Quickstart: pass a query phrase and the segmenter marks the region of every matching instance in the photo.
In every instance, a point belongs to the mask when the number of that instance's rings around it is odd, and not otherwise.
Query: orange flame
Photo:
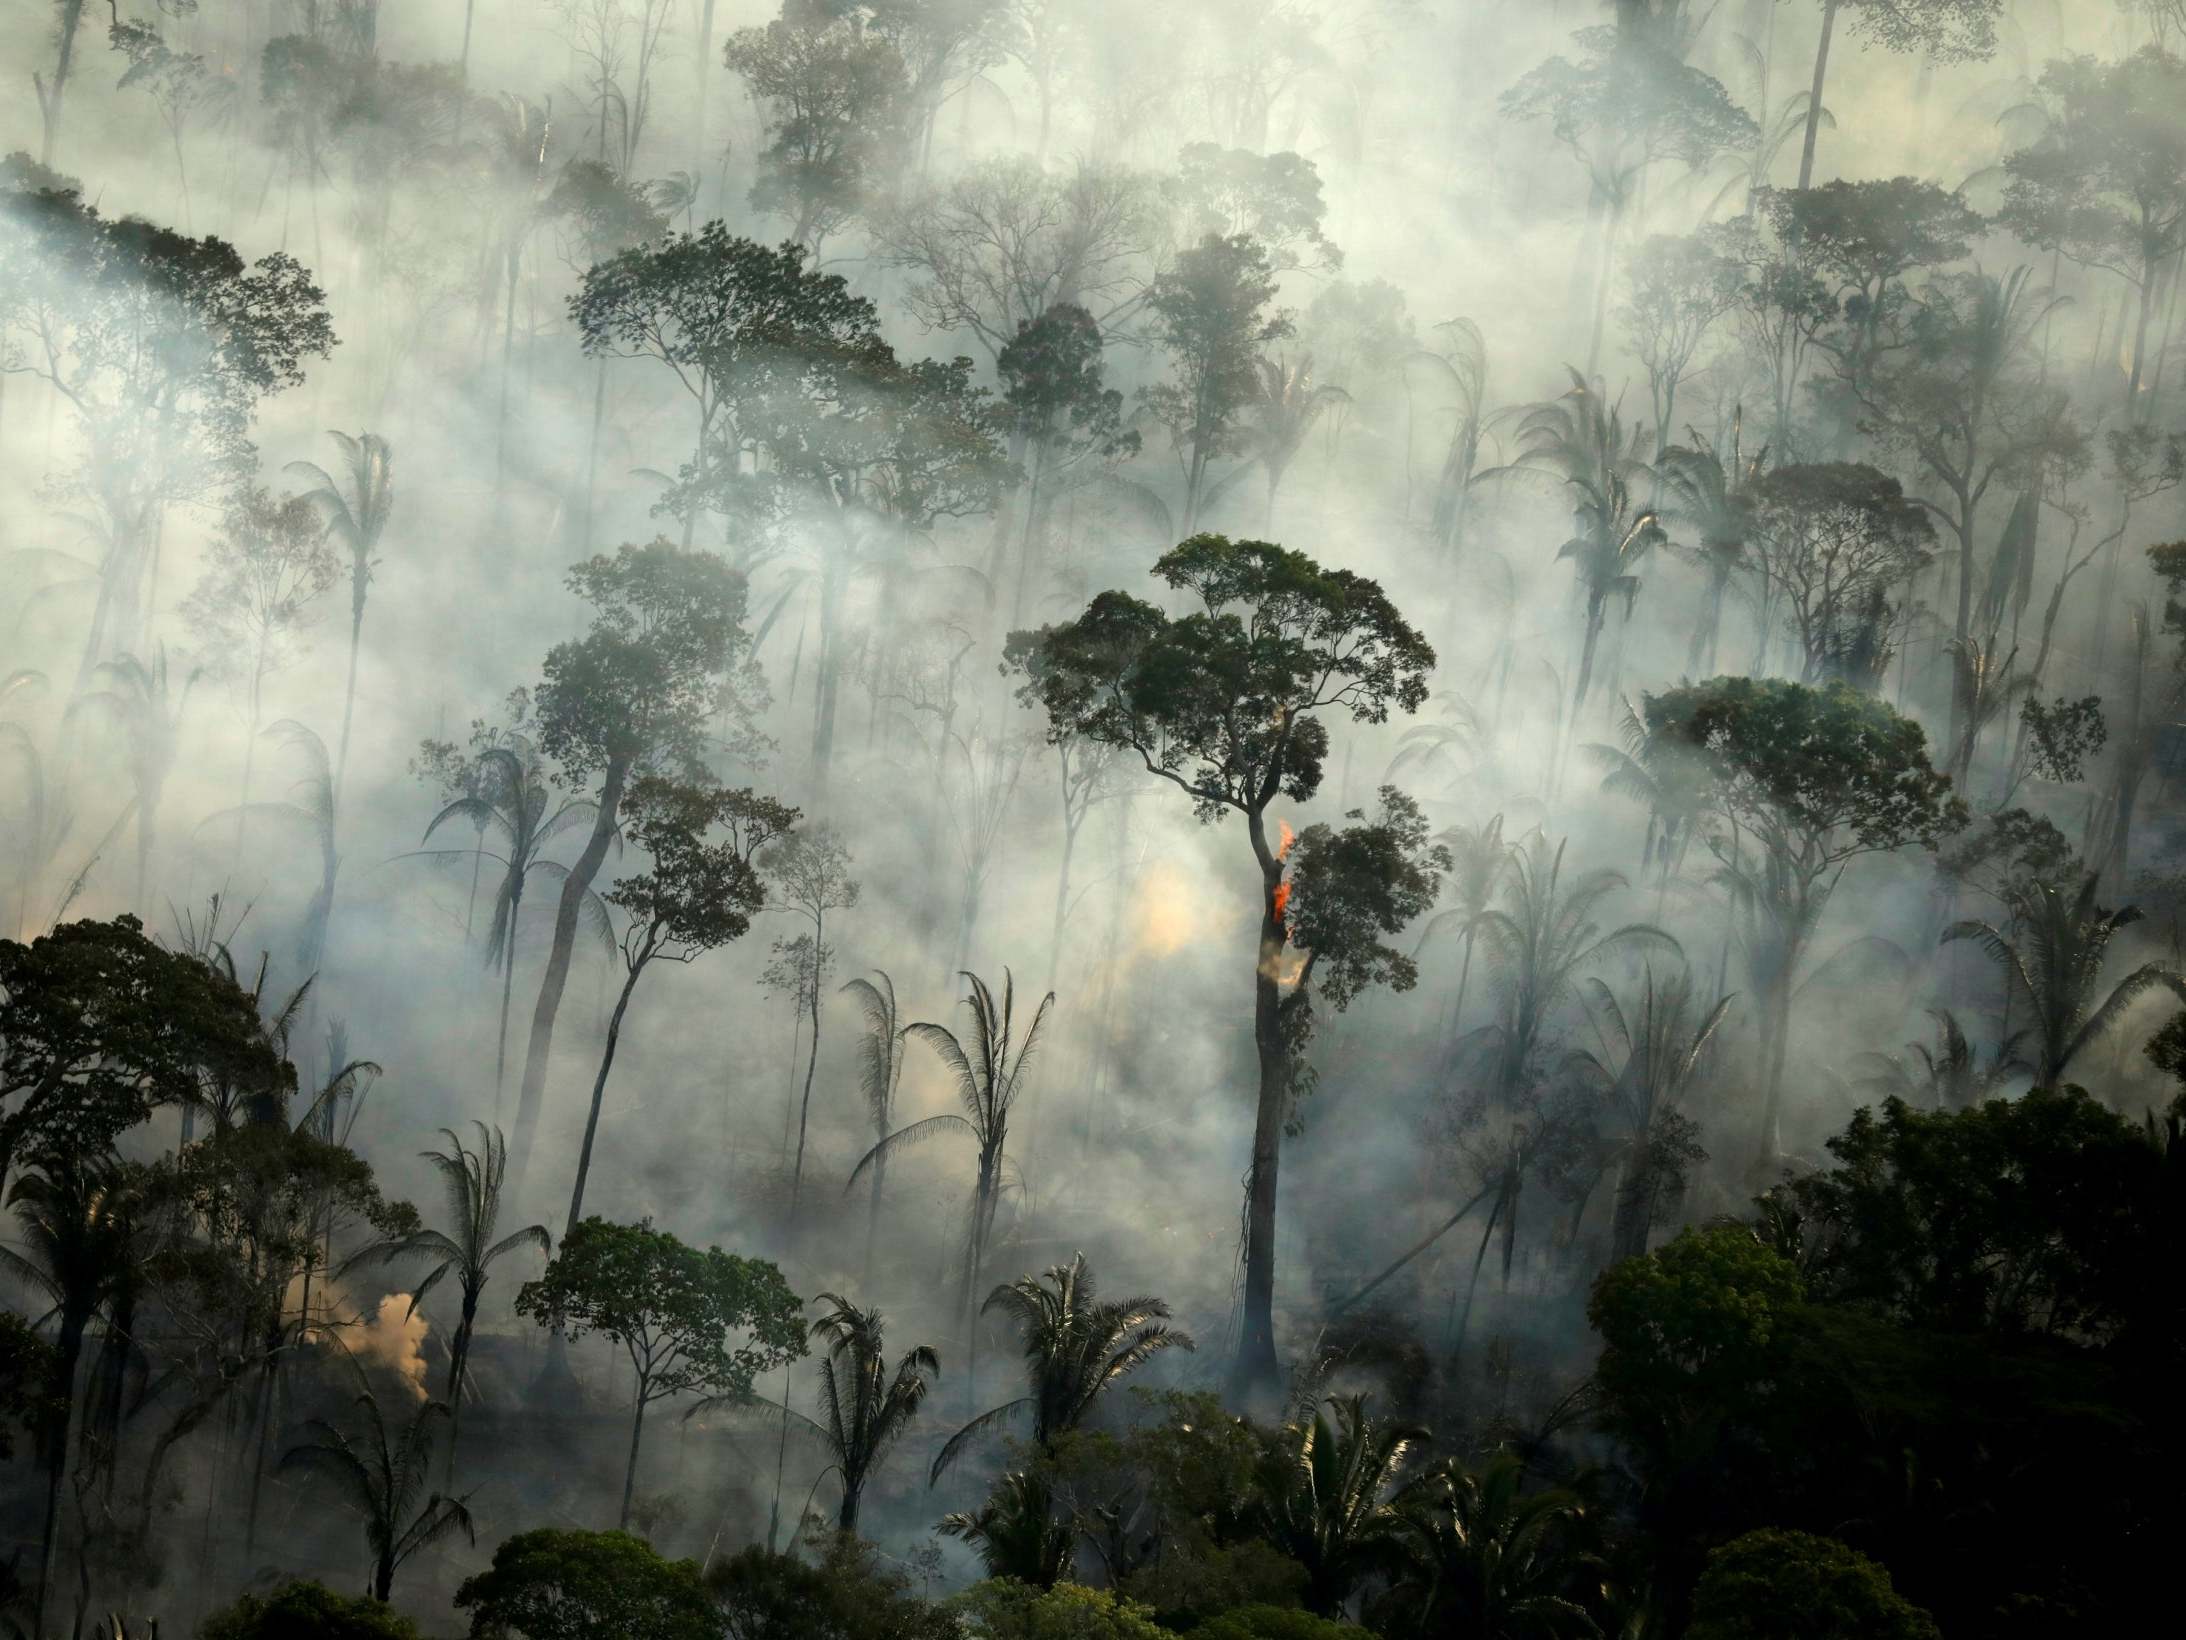
[[[1279,923],[1283,922],[1292,890],[1292,884],[1288,880],[1278,883],[1273,894],[1273,912],[1275,920]]]
[[[1278,818],[1278,845],[1275,856],[1278,861],[1285,859],[1296,841],[1296,834],[1287,820]]]

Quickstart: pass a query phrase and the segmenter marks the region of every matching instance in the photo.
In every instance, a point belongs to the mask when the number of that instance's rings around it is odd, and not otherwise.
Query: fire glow
[[[1273,918],[1279,926],[1283,924],[1292,891],[1292,885],[1287,878],[1278,882],[1273,892],[1272,903]],[[1296,834],[1287,820],[1278,819],[1278,845],[1274,856],[1279,863],[1286,859],[1296,840]]]

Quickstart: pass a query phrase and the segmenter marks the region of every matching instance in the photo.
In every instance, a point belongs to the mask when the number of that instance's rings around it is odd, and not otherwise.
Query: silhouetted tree
[[[1268,830],[1268,809],[1280,796],[1303,804],[1319,789],[1331,740],[1326,718],[1342,713],[1358,723],[1384,723],[1393,708],[1410,713],[1423,702],[1435,654],[1374,582],[1270,544],[1202,534],[1163,555],[1153,574],[1203,607],[1177,618],[1119,591],[1104,592],[1076,619],[1018,646],[1019,663],[1048,715],[1050,738],[1069,736],[1125,747],[1190,798],[1198,818],[1209,824],[1232,810],[1243,816],[1261,887],[1261,914],[1254,963],[1254,1032],[1259,1078],[1248,1204],[1244,1322],[1238,1365],[1240,1380],[1257,1391],[1276,1381],[1273,1329],[1274,1237],[1281,1136],[1292,1114],[1298,1065],[1284,1027],[1284,860]]]
[[[851,853],[832,826],[823,823],[808,830],[791,833],[770,844],[758,861],[776,906],[808,921],[812,950],[810,983],[800,982],[798,1000],[807,1014],[809,1050],[801,1100],[789,1212],[794,1221],[800,1196],[811,1097],[821,1030],[821,983],[832,949],[827,940],[827,914],[856,906],[861,885],[849,875]]]
[[[493,1265],[508,1254],[529,1246],[550,1254],[551,1238],[543,1225],[533,1224],[496,1239],[507,1165],[506,1143],[499,1130],[478,1122],[478,1148],[469,1148],[451,1127],[440,1130],[449,1143],[446,1150],[419,1153],[439,1175],[446,1192],[447,1228],[423,1229],[398,1240],[374,1243],[351,1257],[348,1266],[416,1259],[433,1263],[412,1289],[408,1314],[412,1314],[435,1287],[452,1276],[460,1292],[459,1320],[450,1337],[446,1404],[451,1419],[449,1465],[452,1472],[478,1306]]]
[[[1155,339],[1171,357],[1175,381],[1141,390],[1142,402],[1168,432],[1184,471],[1183,531],[1188,536],[1196,529],[1211,461],[1244,448],[1241,419],[1259,392],[1261,348],[1293,333],[1287,312],[1266,312],[1277,291],[1268,251],[1246,233],[1227,237],[1207,235],[1155,281],[1147,297]]]
[[[754,856],[794,825],[798,812],[745,789],[733,791],[648,776],[635,782],[623,806],[625,836],[650,857],[649,870],[620,879],[604,898],[627,918],[619,945],[626,977],[610,1016],[576,1168],[564,1242],[579,1223],[607,1083],[629,1002],[643,973],[657,959],[685,963],[742,936],[765,899]]]
[[[1007,1422],[1029,1422],[1032,1441],[1043,1453],[1085,1418],[1102,1392],[1169,1348],[1195,1349],[1191,1336],[1168,1325],[1169,1306],[1151,1295],[1103,1301],[1082,1252],[1038,1279],[1028,1276],[993,1289],[980,1313],[999,1311],[1014,1321],[1019,1331],[1028,1393],[980,1415],[950,1437],[934,1459],[931,1476],[936,1481],[977,1436]]]
[[[962,1114],[943,1113],[898,1128],[869,1150],[853,1169],[848,1182],[852,1186],[868,1166],[879,1166],[898,1150],[952,1132],[970,1135],[977,1148],[977,1165],[958,1302],[960,1313],[970,1310],[999,1201],[1010,1117],[1024,1090],[1024,1081],[1055,998],[1051,991],[1042,998],[1019,1036],[1014,1010],[1014,979],[1007,969],[1000,999],[977,974],[963,973],[968,989],[964,1002],[971,1021],[968,1045],[939,1023],[916,1022],[904,1028],[907,1035],[930,1046],[950,1074]]]
[[[2168,988],[2186,1002],[2186,976],[2165,962],[2145,962],[2126,974],[2104,994],[2101,981],[2109,947],[2117,931],[2142,917],[2136,907],[2107,910],[2094,902],[2098,878],[2088,877],[2072,892],[2054,883],[2031,883],[2014,901],[2017,929],[2009,932],[1983,920],[1960,921],[1944,931],[1944,941],[1972,940],[2002,968],[2006,987],[2027,1003],[2034,1042],[2036,1086],[2060,1088],[2067,1067],[2087,1046],[2116,1027],[2132,1004],[2153,988]]]
[[[286,470],[317,482],[305,497],[320,508],[330,533],[338,537],[350,556],[352,623],[341,733],[334,765],[333,790],[338,801],[349,752],[362,625],[378,546],[393,509],[392,453],[387,439],[367,431],[353,436],[330,429],[329,434],[341,449],[348,477],[348,492],[323,469],[309,462],[291,462]]]
[[[737,690],[723,687],[746,651],[744,582],[711,553],[681,553],[663,539],[646,546],[624,546],[614,557],[598,556],[572,569],[567,583],[597,611],[588,634],[550,650],[536,697],[540,748],[560,765],[560,781],[579,786],[597,779],[592,829],[576,862],[563,878],[550,951],[533,1020],[512,1145],[515,1166],[521,1176],[539,1117],[556,1020],[572,961],[579,914],[620,825],[623,800],[635,781],[647,775],[703,779],[706,720],[725,706],[735,728],[746,705]]]
[[[459,1532],[473,1544],[477,1533],[465,1499],[428,1491],[433,1422],[450,1411],[444,1403],[428,1401],[417,1407],[406,1429],[391,1433],[376,1397],[366,1389],[353,1402],[363,1412],[362,1442],[325,1420],[313,1419],[306,1426],[307,1439],[283,1453],[281,1470],[306,1470],[334,1483],[349,1505],[364,1517],[367,1542],[373,1554],[371,1593],[382,1603],[389,1599],[394,1575],[406,1559]]]
[[[1930,762],[1920,726],[1840,683],[1821,690],[1785,681],[1720,678],[1643,698],[1647,738],[1640,760],[1667,785],[1688,788],[1703,812],[1702,837],[1718,862],[1724,885],[1755,926],[1749,953],[1761,1008],[1763,1109],[1758,1153],[1764,1165],[1781,1153],[1780,1107],[1792,995],[1799,965],[1845,867],[1861,855],[1934,841],[1965,824],[1965,806]]]
[[[1797,187],[1803,190],[1811,186],[1829,55],[1840,10],[1854,8],[1856,26],[1870,39],[1895,52],[1921,51],[1929,61],[1957,61],[1986,58],[1995,49],[1996,27],[2004,0],[1822,0],[1821,30],[1815,59]]]
[[[724,1253],[716,1246],[701,1253],[647,1222],[620,1226],[594,1216],[575,1225],[541,1277],[524,1285],[515,1303],[518,1314],[564,1331],[572,1341],[594,1331],[623,1348],[635,1374],[632,1433],[619,1525],[627,1527],[646,1408],[658,1400],[689,1392],[747,1400],[757,1376],[805,1353],[800,1303],[772,1263]]]

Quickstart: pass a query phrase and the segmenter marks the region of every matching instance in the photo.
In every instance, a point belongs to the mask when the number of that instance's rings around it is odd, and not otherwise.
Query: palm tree
[[[1646,431],[1637,425],[1626,432],[1618,408],[1604,403],[1600,390],[1571,368],[1572,388],[1564,397],[1536,407],[1519,426],[1520,452],[1510,471],[1529,469],[1559,475],[1574,495],[1575,534],[1559,548],[1557,558],[1573,563],[1584,599],[1581,653],[1573,700],[1574,719],[1590,691],[1598,644],[1611,598],[1623,598],[1628,618],[1640,588],[1635,566],[1666,537],[1653,508],[1635,509],[1632,480],[1649,472],[1640,454]]]
[[[1350,394],[1340,386],[1315,384],[1312,379],[1313,359],[1308,353],[1293,366],[1279,359],[1258,359],[1254,392],[1249,409],[1254,419],[1253,447],[1255,457],[1265,472],[1266,492],[1263,527],[1271,529],[1276,494],[1288,468],[1322,416],[1332,405],[1350,402]]]
[[[1051,1268],[1043,1280],[1028,1276],[993,1289],[980,1313],[1000,1311],[1012,1317],[1020,1329],[1028,1392],[973,1419],[946,1442],[931,1467],[933,1481],[955,1462],[971,1439],[1002,1423],[1030,1418],[1034,1444],[1045,1452],[1061,1434],[1077,1426],[1103,1392],[1169,1348],[1194,1349],[1191,1336],[1167,1325],[1171,1309],[1162,1299],[1147,1296],[1102,1301],[1083,1253],[1078,1253],[1068,1265]]]
[[[391,446],[384,437],[366,431],[354,436],[330,429],[329,434],[341,449],[348,480],[348,493],[322,468],[305,460],[288,463],[286,472],[317,482],[305,497],[320,509],[330,531],[340,537],[350,556],[352,589],[352,623],[342,724],[332,786],[338,799],[350,746],[362,624],[378,546],[393,507]]]
[[[1069,1571],[1075,1548],[1075,1532],[1057,1513],[1048,1480],[1030,1472],[1014,1472],[1003,1475],[986,1502],[976,1512],[953,1512],[943,1517],[938,1529],[944,1535],[961,1538],[974,1548],[990,1576],[1011,1578],[1038,1588],[1051,1588]]]
[[[1369,1416],[1366,1395],[1332,1396],[1314,1407],[1311,1422],[1293,1423],[1279,1440],[1264,1478],[1261,1525],[1268,1542],[1307,1570],[1304,1605],[1322,1616],[1336,1616],[1366,1575],[1398,1564],[1406,1523],[1390,1499],[1397,1479],[1418,1446],[1430,1437],[1424,1428]]]
[[[1618,951],[1640,946],[1683,956],[1680,944],[1653,924],[1625,924],[1605,933],[1594,916],[1603,899],[1629,886],[1622,874],[1604,867],[1582,874],[1566,886],[1561,876],[1567,838],[1549,854],[1545,838],[1538,834],[1513,853],[1507,906],[1491,909],[1481,925],[1499,990],[1501,1019],[1473,1035],[1493,1044],[1495,1055],[1489,1083],[1489,1112],[1501,1129],[1484,1174],[1492,1205],[1471,1270],[1462,1317],[1456,1322],[1455,1346],[1462,1346],[1481,1269],[1498,1227],[1503,1233],[1503,1272],[1506,1283],[1514,1257],[1517,1218],[1531,1139],[1519,1111],[1553,1012],[1574,989],[1580,970]]]
[[[0,1266],[50,1301],[56,1330],[50,1380],[44,1387],[50,1405],[59,1411],[40,1431],[40,1457],[46,1471],[46,1504],[41,1546],[40,1611],[32,1632],[43,1633],[43,1604],[53,1579],[61,1489],[74,1434],[78,1373],[85,1335],[118,1278],[138,1257],[130,1169],[116,1158],[102,1156],[44,1160],[16,1181],[8,1196],[22,1229],[28,1254],[0,1245]]]
[[[1447,409],[1453,424],[1433,498],[1430,527],[1433,537],[1451,556],[1451,568],[1462,547],[1465,517],[1491,418],[1486,407],[1488,364],[1484,334],[1473,320],[1457,317],[1434,327],[1446,335],[1448,352],[1416,351],[1404,363],[1408,408],[1422,379],[1441,386],[1454,401]],[[1408,427],[1406,471],[1407,516],[1410,508],[1412,437]]]
[[[861,1309],[837,1294],[821,1293],[817,1301],[833,1307],[811,1326],[812,1337],[825,1340],[829,1351],[820,1364],[825,1423],[819,1430],[843,1482],[838,1528],[845,1533],[855,1533],[863,1490],[887,1451],[910,1426],[940,1370],[936,1351],[922,1344],[905,1351],[890,1373],[883,1351],[883,1318],[877,1310]]]
[[[1480,924],[1501,995],[1501,1019],[1491,1027],[1498,1051],[1493,1091],[1503,1106],[1514,1106],[1532,1068],[1552,1012],[1573,990],[1580,970],[1617,951],[1641,946],[1683,956],[1675,938],[1651,923],[1629,923],[1604,933],[1594,915],[1605,898],[1630,886],[1622,874],[1606,867],[1584,872],[1566,885],[1561,875],[1568,838],[1549,853],[1545,838],[1537,833],[1512,854],[1506,907],[1490,908]]]
[[[1616,1113],[1624,1133],[1603,1159],[1619,1169],[1609,1260],[1614,1262],[1644,1254],[1650,1231],[1663,1208],[1682,1194],[1686,1164],[1695,1159],[1694,1125],[1678,1108],[1733,998],[1725,995],[1694,1021],[1695,990],[1689,971],[1658,986],[1651,965],[1646,971],[1638,1007],[1629,1015],[1600,980],[1588,981],[1592,1010],[1614,1063],[1580,1049],[1573,1061],[1591,1074]]]
[[[1583,749],[1603,770],[1602,791],[1629,799],[1646,809],[1647,821],[1642,841],[1641,869],[1657,875],[1656,907],[1659,915],[1671,878],[1679,869],[1704,817],[1691,783],[1661,777],[1649,764],[1647,726],[1638,708],[1626,696],[1618,726],[1619,744],[1590,743]]]
[[[1524,1492],[1525,1464],[1516,1454],[1501,1451],[1479,1470],[1441,1462],[1404,1489],[1397,1502],[1408,1567],[1398,1575],[1390,1604],[1417,1622],[1417,1634],[1462,1634],[1484,1640],[1551,1640],[1559,1635],[1595,1636],[1601,1633],[1578,1594],[1600,1592],[1599,1564],[1586,1547],[1591,1518],[1580,1497],[1562,1489]]]
[[[932,1048],[953,1077],[962,1114],[946,1113],[914,1122],[876,1143],[853,1169],[846,1190],[870,1166],[879,1166],[900,1149],[949,1133],[967,1133],[978,1146],[978,1162],[959,1303],[960,1310],[968,1313],[980,1274],[998,1202],[1010,1114],[1022,1092],[1025,1074],[1037,1047],[1041,1028],[1055,1000],[1053,991],[1043,996],[1020,1040],[1014,1032],[1014,977],[1005,969],[1005,988],[998,1003],[990,987],[974,973],[961,973],[970,988],[964,1002],[973,1024],[969,1049],[947,1028],[930,1022],[913,1022],[906,1031]]]
[[[442,824],[456,817],[470,821],[480,833],[481,846],[473,850],[417,850],[414,855],[437,859],[492,859],[502,870],[485,952],[486,965],[500,967],[502,982],[497,1031],[496,1106],[505,1080],[507,1029],[511,1005],[518,922],[531,874],[536,870],[552,878],[565,879],[569,868],[542,857],[546,846],[566,831],[591,825],[597,806],[589,797],[565,797],[557,803],[545,761],[527,737],[511,734],[503,744],[487,748],[477,759],[478,789],[455,798],[439,811],[425,829],[422,841],[428,841]],[[613,945],[613,934],[603,898],[589,889],[582,903],[588,922],[603,944]],[[506,852],[494,853],[482,847],[485,832],[497,832]]]
[[[1766,444],[1749,460],[1742,451],[1742,408],[1734,411],[1729,465],[1714,448],[1703,448],[1696,432],[1693,447],[1673,447],[1663,453],[1656,474],[1669,500],[1665,516],[1692,527],[1694,543],[1672,549],[1700,570],[1706,578],[1706,591],[1688,653],[1688,666],[1697,676],[1715,676],[1723,608],[1727,594],[1737,579],[1754,568],[1750,548],[1752,519],[1745,493],[1764,471],[1768,450]]]
[[[449,1461],[451,1470],[467,1379],[468,1360],[479,1302],[494,1262],[526,1246],[550,1253],[552,1240],[544,1225],[534,1223],[496,1240],[507,1162],[506,1142],[499,1129],[476,1121],[479,1145],[471,1150],[452,1128],[440,1129],[449,1142],[447,1149],[419,1153],[441,1176],[448,1208],[447,1229],[422,1228],[404,1238],[372,1245],[353,1256],[344,1267],[416,1258],[436,1261],[411,1292],[409,1314],[439,1284],[453,1275],[461,1294],[460,1319],[450,1338],[448,1384],[445,1401],[451,1420]]]
[[[891,1130],[903,1067],[906,1028],[901,1022],[892,978],[883,970],[875,970],[876,981],[856,977],[840,988],[858,998],[866,1026],[860,1049],[860,1091],[872,1120],[876,1147],[885,1142]],[[878,1156],[873,1167],[863,1265],[869,1275],[882,1197],[887,1158]]]
[[[304,1470],[330,1480],[365,1521],[366,1538],[374,1558],[371,1591],[375,1600],[387,1602],[395,1573],[408,1558],[459,1531],[475,1545],[476,1529],[464,1498],[427,1491],[434,1420],[449,1416],[448,1405],[430,1400],[419,1406],[405,1429],[393,1439],[375,1395],[362,1389],[353,1401],[365,1416],[362,1443],[323,1419],[312,1419],[304,1428],[309,1438],[284,1452],[277,1471]]]
[[[2017,646],[1999,658],[1994,642],[1971,636],[1953,640],[1947,645],[1952,667],[1954,739],[1948,771],[1961,794],[1969,790],[1972,768],[1981,737],[2012,702],[2032,693],[2038,682],[2032,673],[2016,669]]]
[[[149,666],[127,653],[94,668],[93,676],[105,685],[84,698],[83,705],[105,709],[120,729],[125,740],[127,768],[135,796],[137,862],[134,904],[141,910],[149,905],[150,869],[163,793],[178,751],[182,716],[203,669],[193,667],[177,691],[172,685],[166,648],[162,643]]]
[[[2106,954],[2117,931],[2142,918],[2136,907],[2107,910],[2094,903],[2099,878],[2090,874],[2073,893],[2051,884],[2037,884],[2012,898],[2020,926],[2015,937],[1983,920],[1963,920],[1944,930],[1943,942],[1972,939],[2003,968],[2007,987],[2029,1003],[2036,1054],[2036,1086],[2059,1087],[2067,1066],[2093,1041],[2114,1028],[2137,999],[2154,987],[2166,987],[2186,1003],[2186,976],[2167,963],[2146,962],[2126,975],[2098,1000]]]
[[[1864,1069],[1854,1082],[1856,1090],[1877,1098],[1893,1097],[1938,1111],[1963,1111],[1998,1096],[2007,1084],[2030,1069],[2017,1051],[2027,1032],[2018,1030],[2000,1044],[1985,1067],[1952,1010],[1938,1007],[1925,1010],[1938,1029],[1935,1047],[1917,1042],[1905,1044],[1908,1055],[1920,1063],[1917,1075],[1908,1060],[1893,1054],[1872,1053],[1859,1056]]]
[[[1512,849],[1503,836],[1504,817],[1499,813],[1475,826],[1454,826],[1438,834],[1435,841],[1448,850],[1453,864],[1443,879],[1453,902],[1450,908],[1430,918],[1422,934],[1420,945],[1448,931],[1463,942],[1460,979],[1451,1012],[1442,1063],[1445,1077],[1463,1030],[1464,1010],[1475,946],[1497,899],[1512,859]]]

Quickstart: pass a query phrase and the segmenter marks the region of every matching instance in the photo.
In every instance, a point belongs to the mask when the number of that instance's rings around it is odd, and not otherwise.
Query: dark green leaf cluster
[[[643,1395],[651,1400],[693,1391],[716,1397],[745,1398],[758,1375],[806,1352],[802,1305],[774,1264],[709,1248],[700,1252],[647,1221],[622,1226],[593,1215],[579,1222],[540,1277],[524,1284],[516,1300],[517,1314],[564,1328],[572,1340],[595,1332],[623,1346],[640,1364]]]
[[[1012,637],[1011,659],[1048,715],[1051,739],[1075,736],[1136,751],[1149,769],[1185,788],[1206,821],[1229,808],[1257,816],[1279,795],[1304,802],[1319,788],[1330,738],[1323,716],[1341,714],[1357,722],[1384,723],[1393,709],[1411,712],[1423,702],[1435,652],[1398,612],[1377,583],[1350,571],[1325,569],[1304,554],[1268,543],[1201,534],[1165,553],[1152,572],[1173,589],[1190,594],[1203,607],[1177,618],[1123,592],[1103,592],[1076,621]]]

